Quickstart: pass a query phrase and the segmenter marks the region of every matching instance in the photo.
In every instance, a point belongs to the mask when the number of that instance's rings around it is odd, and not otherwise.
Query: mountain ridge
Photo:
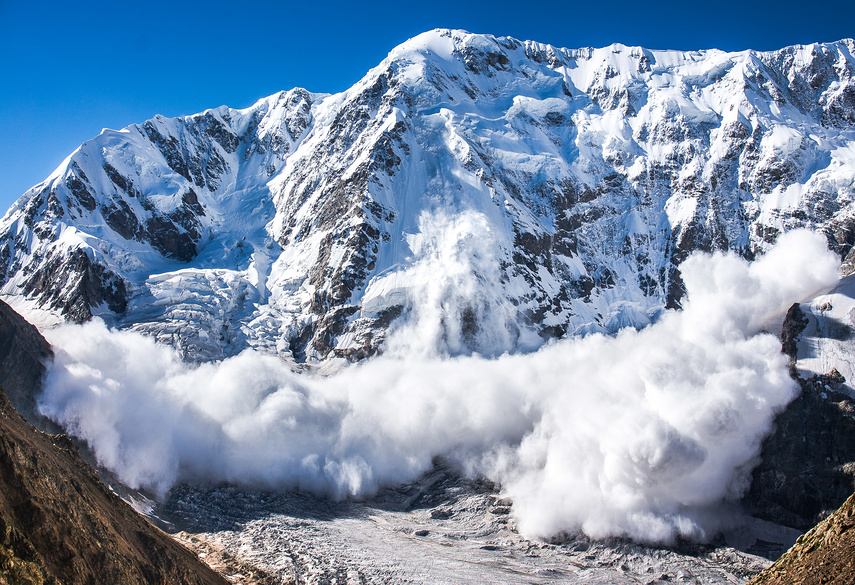
[[[855,240],[852,200],[855,189],[855,44],[851,39],[766,52],[658,51],[615,45],[599,49],[561,49],[533,42],[437,29],[403,43],[350,89],[330,96],[296,89],[271,95],[240,111],[222,107],[179,118],[156,117],[120,131],[107,131],[83,145],[46,180],[23,196],[0,222],[0,264],[5,265],[2,293],[80,323],[96,315],[119,327],[142,331],[181,348],[191,360],[219,359],[251,346],[293,361],[358,360],[378,352],[396,330],[423,318],[427,305],[442,323],[420,351],[492,355],[535,348],[549,338],[645,326],[666,308],[678,307],[683,293],[678,267],[691,251],[735,250],[749,259],[764,250],[784,231],[803,226],[823,231],[833,249],[846,259]]]

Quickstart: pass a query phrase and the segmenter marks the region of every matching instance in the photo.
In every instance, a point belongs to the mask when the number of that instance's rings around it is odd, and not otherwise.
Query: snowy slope
[[[157,118],[117,132],[108,130],[80,147],[48,179],[25,194],[0,222],[0,260],[5,266],[2,293],[21,305],[44,308],[79,322],[99,314],[118,327],[138,329],[182,348],[191,359],[218,359],[251,346],[299,361],[366,357],[386,343],[386,351],[492,355],[534,348],[551,337],[645,325],[664,308],[677,306],[683,293],[678,267],[692,250],[733,249],[750,258],[768,248],[780,233],[803,225],[823,232],[842,258],[855,244],[855,44],[852,40],[787,48],[776,52],[656,51],[620,45],[574,50],[459,31],[435,30],[405,42],[349,90],[329,97],[296,90],[267,97],[246,110],[218,109],[179,119]]]
[[[805,328],[798,337],[796,363],[800,375],[806,379],[814,375],[828,374],[835,368],[845,379],[842,388],[851,396],[855,397],[855,275],[850,275],[841,280],[835,288],[800,304],[801,309],[806,319]]]

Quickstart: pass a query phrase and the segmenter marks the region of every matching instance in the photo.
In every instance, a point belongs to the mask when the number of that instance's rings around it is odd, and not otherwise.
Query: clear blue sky
[[[437,0],[419,3],[383,1],[205,1],[41,1],[0,0],[0,207],[3,211],[24,191],[46,177],[74,148],[106,127],[119,128],[161,114],[169,116],[186,115],[224,104],[242,108],[273,92],[298,86],[323,93],[344,90],[385,57],[394,46],[427,29],[446,27],[540,41],[564,47],[603,46],[616,42],[661,49],[770,49],[855,36],[855,0],[826,0],[819,2],[780,0],[743,0],[643,2],[639,0],[501,1]]]

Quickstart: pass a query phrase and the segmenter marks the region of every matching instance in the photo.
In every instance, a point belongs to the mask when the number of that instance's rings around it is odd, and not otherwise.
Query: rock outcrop
[[[37,412],[36,402],[46,371],[46,364],[54,356],[49,344],[34,326],[28,322],[4,302],[0,300],[0,385],[5,391],[10,402],[26,420],[41,430],[59,431],[57,427]]]
[[[811,319],[797,302],[788,310],[782,326],[782,351],[790,357],[790,373],[799,385],[799,394],[775,419],[773,429],[762,443],[760,463],[754,468],[750,489],[742,501],[748,512],[757,517],[804,531],[810,529],[843,503],[855,490],[855,400],[847,391],[845,378],[835,369],[823,374],[801,375],[797,367],[798,347]]]
[[[794,546],[774,563],[751,581],[749,585],[850,585],[855,575],[855,495],[851,495],[840,508],[800,538]]]
[[[762,442],[761,461],[753,472],[751,487],[744,500],[747,511],[757,517],[802,530],[808,530],[838,507],[855,489],[855,399],[836,390],[843,380],[835,371],[827,375],[813,376],[807,380],[797,378],[801,388],[799,396],[775,419],[773,432]]]
[[[88,585],[95,583],[114,583],[145,585],[154,583],[224,585],[226,581],[206,566],[192,553],[153,526],[101,483],[94,471],[84,462],[71,440],[64,435],[51,436],[36,430],[20,417],[0,389],[0,583]]]

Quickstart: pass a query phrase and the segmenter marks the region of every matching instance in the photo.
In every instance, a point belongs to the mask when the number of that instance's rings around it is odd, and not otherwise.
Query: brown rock
[[[820,584],[837,585],[851,585],[855,579],[855,495],[852,495],[838,510],[799,539],[794,546],[775,563],[752,580],[749,585],[788,585],[792,584],[809,585]]]
[[[127,585],[165,584],[221,585],[227,583],[192,553],[150,524],[104,485],[81,457],[74,443],[65,435],[52,436],[36,430],[15,411],[18,407],[44,428],[48,424],[36,411],[36,400],[45,371],[45,362],[52,357],[51,347],[35,328],[0,300],[0,384],[8,386],[14,405],[0,386],[0,585],[35,584],[90,585],[112,583]]]
[[[95,473],[82,459],[71,441],[64,435],[52,436],[37,431],[20,417],[0,389],[0,584],[32,583],[37,584],[89,585],[112,583],[127,585],[162,584],[225,585],[226,581],[203,563],[194,554],[154,527],[102,484]]]

